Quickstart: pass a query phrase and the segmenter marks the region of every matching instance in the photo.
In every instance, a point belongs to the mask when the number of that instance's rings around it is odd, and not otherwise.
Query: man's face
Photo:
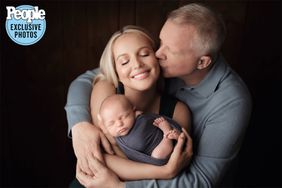
[[[194,27],[190,25],[183,25],[175,23],[171,20],[167,20],[162,29],[160,33],[160,46],[156,53],[157,58],[159,58],[160,65],[163,71],[163,77],[174,77],[185,78],[193,76],[193,73],[196,71],[200,56],[198,52],[198,47],[195,43],[197,35]]]

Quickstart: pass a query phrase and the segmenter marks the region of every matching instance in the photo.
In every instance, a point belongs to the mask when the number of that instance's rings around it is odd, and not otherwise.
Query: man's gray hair
[[[181,7],[173,11],[168,15],[168,19],[178,24],[185,24],[194,26],[198,35],[199,40],[196,41],[201,44],[198,44],[205,53],[214,57],[218,54],[225,39],[226,33],[226,28],[223,20],[221,16],[210,8],[201,4],[196,3],[192,3]]]

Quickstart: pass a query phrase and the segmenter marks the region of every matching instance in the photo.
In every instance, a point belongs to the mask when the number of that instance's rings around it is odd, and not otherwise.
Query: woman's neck
[[[136,109],[141,111],[146,112],[158,113],[159,109],[160,98],[160,94],[157,91],[156,87],[153,87],[152,89],[144,91],[130,90],[132,89],[125,88],[125,94],[126,96],[129,100],[136,108]]]

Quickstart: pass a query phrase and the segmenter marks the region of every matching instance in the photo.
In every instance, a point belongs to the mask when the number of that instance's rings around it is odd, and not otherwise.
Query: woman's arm
[[[189,164],[192,154],[192,141],[190,137],[184,128],[178,139],[170,158],[167,164],[162,166],[159,166],[132,161],[113,155],[105,154],[104,157],[107,167],[109,168],[123,180],[130,180],[153,179],[170,179],[174,177],[184,168]]]
[[[99,112],[100,107],[105,98],[114,94],[115,94],[115,88],[113,84],[108,81],[104,80],[101,80],[94,84],[91,95],[90,105],[92,120],[95,126],[96,125],[100,125],[100,123],[97,116]]]
[[[120,181],[118,177],[102,163],[99,160],[95,159],[91,159],[90,163],[89,167],[90,165],[91,170],[95,172],[95,176],[91,176],[83,172],[77,164],[76,178],[81,182],[80,183],[86,187],[125,187],[125,183]],[[183,128],[183,133],[181,133],[179,137],[176,145],[168,163],[169,164],[173,166],[178,166],[180,165],[185,167],[188,163],[190,161],[183,161],[183,159],[190,158],[189,154],[192,148],[192,142],[186,131]],[[170,171],[173,173],[169,174],[171,177],[175,176],[178,172],[179,171]],[[184,145],[185,141],[185,138],[189,140],[185,143],[191,143],[189,144]],[[148,171],[144,171],[145,175],[149,172]],[[123,168],[126,166],[122,166],[119,168]],[[107,157],[109,160],[112,160]],[[123,164],[121,165],[125,165],[127,164]],[[168,165],[165,166],[169,167]],[[142,171],[142,169],[139,170]],[[183,149],[184,146],[184,151]]]
[[[164,179],[166,178],[166,174],[164,173],[163,166],[159,166],[143,163],[132,161],[128,159],[122,158],[115,155],[104,154],[104,158],[105,162],[108,168],[112,170],[117,176],[123,180],[132,180],[153,179]]]
[[[92,90],[90,103],[91,113],[92,119],[94,123],[94,125],[98,126],[102,130],[104,134],[107,138],[111,144],[113,151],[114,149],[115,154],[121,157],[126,158],[126,157],[124,154],[117,145],[114,138],[110,135],[108,134],[107,130],[99,120],[97,115],[98,115],[101,104],[104,100],[106,98],[111,95],[115,94],[115,88],[113,84],[105,80],[100,80],[93,86],[93,90]]]
[[[189,133],[190,133],[191,129],[191,119],[192,119],[190,110],[187,105],[179,101],[180,102],[177,102],[174,112],[173,117],[174,120]]]

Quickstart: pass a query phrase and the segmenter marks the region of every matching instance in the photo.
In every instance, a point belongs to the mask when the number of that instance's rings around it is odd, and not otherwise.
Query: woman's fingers
[[[185,148],[184,149],[187,153],[190,158],[192,157],[193,153],[193,143],[192,139],[185,129],[183,127],[182,130],[186,138],[187,139]]]
[[[183,147],[183,146],[185,142],[185,135],[183,132],[179,135],[176,146],[175,145],[175,149],[179,155],[182,151]]]

